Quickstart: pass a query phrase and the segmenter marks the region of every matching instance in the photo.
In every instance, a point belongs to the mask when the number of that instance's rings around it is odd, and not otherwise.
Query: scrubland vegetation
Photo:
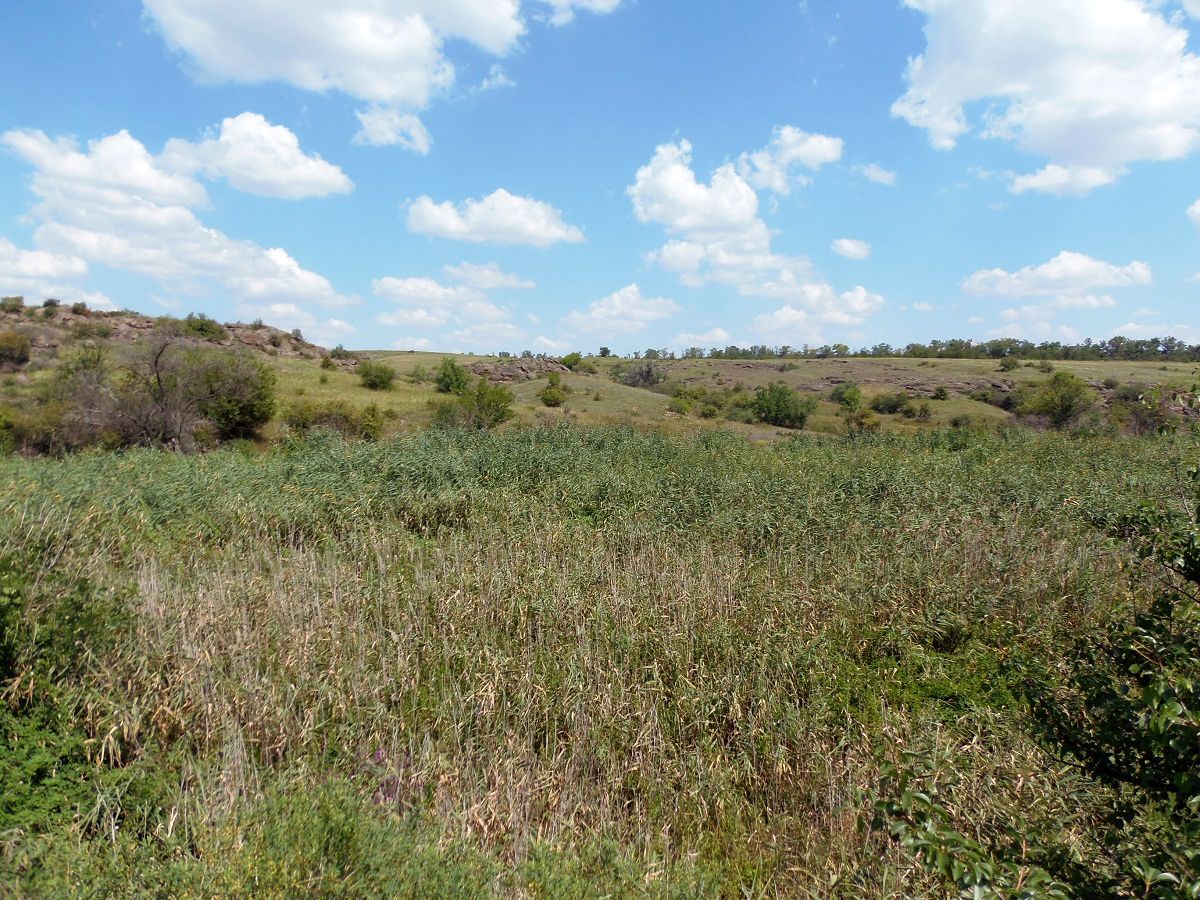
[[[67,341],[47,365],[41,330],[0,341],[13,389],[0,417],[0,787],[0,893],[19,895],[677,897],[1194,897],[1200,894],[1200,542],[1197,440],[1173,391],[1110,365],[1102,379],[1062,361],[1019,381],[998,381],[995,361],[964,361],[942,382],[922,370],[874,360],[775,364],[567,356],[506,385],[459,357],[317,353],[300,337],[249,325],[256,352],[233,346],[235,326],[193,316],[123,345]],[[656,413],[638,429],[604,422],[641,404]],[[48,306],[74,328],[106,322]]]
[[[348,443],[323,431],[263,454],[231,449],[193,456],[147,450],[0,461],[0,583],[4,610],[3,879],[12,892],[202,896],[319,893],[478,896],[945,896],[956,889],[1142,896],[1196,874],[1185,828],[1196,758],[1194,605],[1153,606],[1197,574],[1191,512],[1196,501],[1184,473],[1197,448],[1191,436],[1115,438],[963,431],[758,444],[714,431],[685,439],[621,428],[430,431],[381,443]],[[1160,645],[1138,644],[1151,689],[1115,654],[1136,617]],[[1122,758],[1095,766],[1103,740],[1062,743],[1102,732],[1122,736]],[[1115,687],[1102,717],[1088,712],[1089,672]],[[1113,705],[1118,698],[1160,706],[1143,723]],[[1152,500],[1166,518],[1138,531],[1141,501]]]

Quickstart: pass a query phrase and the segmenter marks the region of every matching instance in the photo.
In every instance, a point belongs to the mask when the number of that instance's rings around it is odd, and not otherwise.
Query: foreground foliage
[[[317,893],[483,896],[946,896],[947,878],[1029,894],[1076,890],[1087,871],[1115,878],[1113,891],[1136,893],[1118,869],[1138,856],[1181,879],[1162,859],[1106,843],[1120,792],[1030,723],[1025,699],[1037,683],[1064,713],[1093,701],[1073,677],[1077,637],[1120,635],[1123,621],[1153,630],[1160,585],[1094,522],[1133,522],[1149,497],[1172,522],[1192,507],[1180,479],[1197,448],[1190,437],[1115,439],[956,430],[912,438],[796,439],[759,447],[718,431],[683,440],[628,429],[439,430],[389,442],[349,443],[317,430],[261,456],[230,450],[190,457],[148,450],[0,462],[4,683],[0,892],[194,896]],[[1166,834],[1175,806],[1130,796],[1136,835]],[[909,830],[862,829],[877,810]]]

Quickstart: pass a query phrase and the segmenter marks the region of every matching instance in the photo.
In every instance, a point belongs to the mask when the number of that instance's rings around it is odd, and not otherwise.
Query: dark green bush
[[[323,356],[321,360],[320,367],[325,370],[331,370],[336,368],[336,364],[333,361],[330,356]]]
[[[301,434],[320,428],[335,431],[347,438],[369,440],[379,440],[382,436],[382,415],[374,403],[361,410],[341,400],[323,402],[311,401],[296,401],[283,412],[282,420],[288,427]]]
[[[471,389],[464,391],[454,399],[433,403],[433,425],[439,428],[458,428],[484,430],[492,428],[512,418],[515,414],[511,408],[515,398],[512,391],[502,385],[493,385],[484,378],[480,378]]]
[[[204,314],[189,313],[183,321],[182,326],[183,333],[188,336],[197,338],[204,341],[217,342],[225,340],[228,336],[228,330],[218,322]]]
[[[853,382],[844,382],[834,387],[829,398],[844,409],[855,410],[862,404],[862,396],[860,388]]]
[[[357,367],[357,372],[363,386],[371,390],[390,390],[396,378],[396,370],[388,365],[378,361],[368,359],[360,362]]]
[[[999,370],[1003,372],[1010,372],[1020,367],[1020,362],[1017,358],[1010,356],[1006,356],[1000,360],[999,366]]]
[[[903,412],[910,403],[910,397],[906,392],[885,393],[878,395],[871,400],[869,406],[873,411],[883,414],[895,414]]]
[[[938,401],[944,401],[949,399],[949,391],[943,386],[938,386],[933,392],[932,399]]]
[[[329,352],[329,356],[335,360],[350,359],[354,357],[353,353],[345,349],[342,344],[338,344]]]
[[[654,388],[666,380],[666,374],[661,367],[656,366],[653,361],[646,361],[634,367],[617,379],[629,386],[640,388]]]
[[[1095,403],[1095,394],[1082,379],[1068,372],[1061,371],[1055,373],[1048,383],[1037,390],[1022,407],[1023,413],[1046,417],[1053,427],[1061,429],[1075,422],[1085,413],[1092,409]]]
[[[460,395],[466,392],[470,384],[470,376],[466,369],[460,365],[451,357],[444,357],[441,362],[433,378],[435,387],[438,392]]]
[[[757,418],[763,422],[780,427],[795,429],[803,428],[808,418],[817,408],[817,398],[802,395],[786,385],[773,383],[757,389],[753,403],[753,411]]]

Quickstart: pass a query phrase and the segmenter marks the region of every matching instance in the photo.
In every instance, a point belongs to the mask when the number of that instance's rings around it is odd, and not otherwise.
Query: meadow
[[[262,451],[245,445],[190,456],[147,449],[0,460],[0,579],[5,697],[0,765],[0,891],[17,895],[597,897],[945,897],[971,878],[937,866],[936,851],[877,821],[879,812],[934,797],[938,822],[964,847],[1011,861],[1014,877],[975,896],[1086,896],[1038,888],[1034,872],[1065,885],[1108,884],[1124,861],[1101,827],[1125,795],[1045,742],[1022,688],[1030,666],[1058,667],[1074,643],[1147,606],[1171,575],[1097,523],[1153,503],[1175,517],[1195,510],[1186,470],[1198,453],[1191,433],[1149,437],[958,428],[844,437],[804,434],[764,443],[706,424],[685,435],[613,425],[558,422],[482,432],[423,430],[371,444],[315,432]],[[913,782],[889,800],[900,768]]]

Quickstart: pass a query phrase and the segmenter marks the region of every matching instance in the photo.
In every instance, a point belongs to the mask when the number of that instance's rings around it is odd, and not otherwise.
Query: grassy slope
[[[929,423],[920,423],[897,416],[881,416],[883,430],[910,432],[946,426],[955,416],[968,415],[977,423],[999,423],[1009,420],[1008,413],[965,396],[960,390],[981,379],[1011,380],[1018,385],[1038,386],[1052,376],[1033,367],[1022,367],[1011,373],[1001,373],[993,360],[854,359],[850,360],[798,360],[786,371],[780,371],[782,363],[726,360],[681,360],[661,362],[671,380],[712,389],[730,388],[740,383],[749,391],[774,380],[827,398],[831,377],[859,382],[867,398],[908,385],[947,385],[952,393],[947,401],[930,401],[933,415]],[[718,426],[759,439],[777,434],[774,429],[669,413],[666,395],[619,385],[610,376],[622,360],[595,358],[588,360],[598,369],[595,375],[570,373],[563,379],[573,392],[562,409],[546,410],[535,395],[546,383],[544,379],[512,385],[517,398],[518,423],[544,422],[567,418],[580,424],[621,423],[662,428],[679,434]],[[320,384],[321,369],[316,361],[291,359],[272,360],[280,375],[280,398],[284,404],[299,396],[322,400],[342,400],[360,407],[372,402],[396,410],[398,417],[390,427],[399,432],[421,427],[428,422],[428,402],[437,396],[430,384],[411,385],[402,377],[417,367],[434,369],[444,353],[374,352],[368,355],[392,365],[401,375],[393,391],[375,392],[365,390],[350,370],[328,371],[328,384]],[[1120,382],[1186,384],[1195,367],[1187,363],[1059,362],[1054,367],[1098,383],[1110,377]],[[833,433],[843,430],[836,406],[825,399],[808,425],[811,431]],[[495,361],[496,357],[456,356],[462,365]]]
[[[719,433],[685,439],[619,429],[552,428],[474,435],[424,433],[371,446],[320,438],[253,455],[227,450],[193,458],[149,451],[0,462],[0,587],[24,605],[18,639],[24,713],[7,713],[0,773],[35,771],[50,807],[0,806],[0,827],[24,826],[6,836],[0,891],[193,896],[399,893],[414,896],[945,896],[883,837],[856,829],[882,753],[935,748],[958,775],[943,797],[966,835],[992,837],[1014,822],[1062,840],[1085,868],[1097,857],[1091,824],[1103,792],[1037,749],[1023,729],[1002,664],[1017,650],[1044,658],[1120,605],[1149,596],[1149,585],[1126,580],[1122,554],[1086,522],[1088,512],[1127,508],[1143,495],[1177,503],[1182,470],[1198,451],[1193,437],[1133,440],[1010,433],[753,444]],[[80,640],[46,644],[58,628]]]

